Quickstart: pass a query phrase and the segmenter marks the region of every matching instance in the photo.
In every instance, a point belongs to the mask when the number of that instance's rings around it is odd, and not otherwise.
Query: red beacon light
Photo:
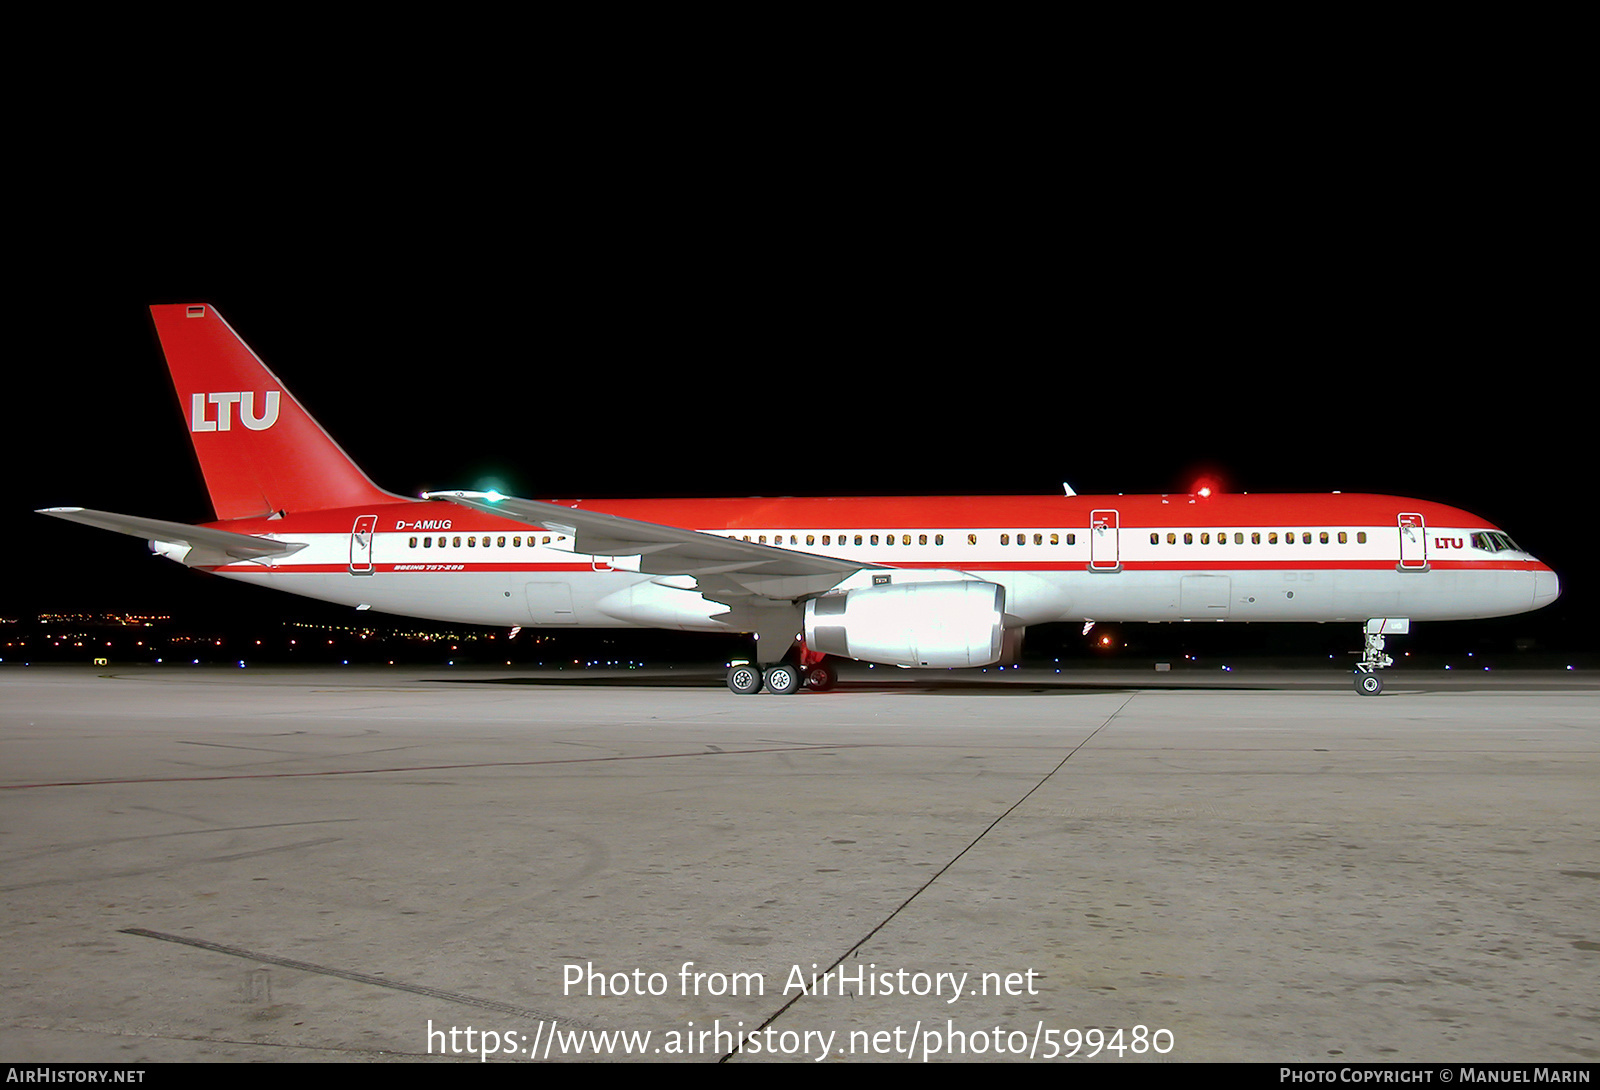
[[[1221,489],[1217,482],[1211,477],[1201,477],[1194,482],[1190,493],[1198,498],[1205,499],[1209,498],[1215,494],[1220,493]]]

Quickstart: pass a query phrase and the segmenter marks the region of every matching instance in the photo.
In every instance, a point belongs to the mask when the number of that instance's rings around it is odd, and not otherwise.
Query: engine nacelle
[[[973,667],[993,664],[1002,657],[1005,639],[1004,619],[1005,591],[999,584],[975,580],[954,582],[893,584],[856,589],[807,601],[804,614],[804,635],[808,649],[860,660],[910,667]]]

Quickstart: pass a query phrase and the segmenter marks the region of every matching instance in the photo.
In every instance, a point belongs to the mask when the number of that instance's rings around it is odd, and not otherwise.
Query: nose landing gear
[[[1392,665],[1394,660],[1391,656],[1384,653],[1385,635],[1407,634],[1409,630],[1409,618],[1374,618],[1367,621],[1364,628],[1364,647],[1354,671],[1354,687],[1360,695],[1371,696],[1381,694],[1383,687],[1383,682],[1377,671]]]

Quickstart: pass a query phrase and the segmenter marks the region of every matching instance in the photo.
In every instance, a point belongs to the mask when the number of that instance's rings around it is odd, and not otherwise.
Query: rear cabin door
[[[351,533],[349,557],[349,572],[353,575],[373,575],[373,547],[377,515],[364,515],[357,518]]]

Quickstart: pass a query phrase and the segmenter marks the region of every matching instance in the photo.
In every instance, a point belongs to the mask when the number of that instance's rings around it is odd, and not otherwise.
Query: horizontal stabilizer
[[[287,556],[306,548],[306,543],[286,542],[250,535],[174,522],[73,507],[43,509],[35,512],[149,540],[187,546],[216,556],[205,563],[225,563],[229,560],[258,560]]]

